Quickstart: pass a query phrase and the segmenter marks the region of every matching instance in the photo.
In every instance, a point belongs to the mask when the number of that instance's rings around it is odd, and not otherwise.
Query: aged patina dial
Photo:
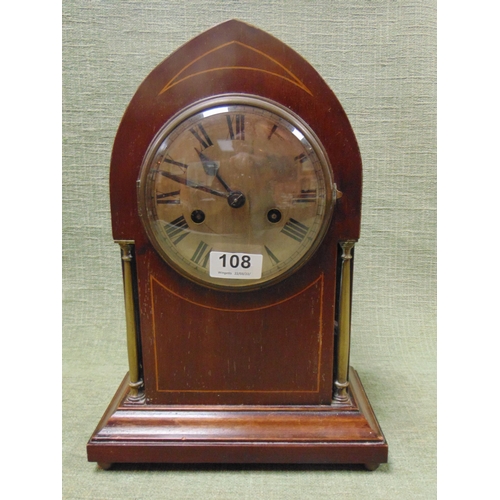
[[[262,98],[232,95],[213,98],[195,104],[168,122],[159,132],[147,152],[140,172],[139,189],[139,208],[144,226],[152,243],[163,259],[187,278],[210,287],[231,290],[245,290],[270,285],[290,275],[308,260],[321,242],[329,223],[333,209],[334,187],[331,171],[321,145],[307,125],[285,108]]]

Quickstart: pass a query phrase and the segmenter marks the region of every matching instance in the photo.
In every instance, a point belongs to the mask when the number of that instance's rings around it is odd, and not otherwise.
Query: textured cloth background
[[[237,499],[430,499],[436,497],[436,358],[435,353],[436,267],[436,4],[430,0],[357,0],[348,2],[328,0],[234,1],[131,1],[65,0],[63,7],[63,480],[64,499]],[[108,177],[110,153],[119,121],[135,90],[151,70],[179,46],[201,32],[229,18],[239,18],[273,34],[301,54],[319,71],[341,102],[350,119],[360,147],[364,166],[364,184],[362,230],[355,261],[351,363],[358,371],[389,444],[389,462],[374,472],[341,467],[209,466],[124,467],[113,471],[102,471],[86,460],[86,443],[127,369],[124,315],[119,247],[112,241],[109,210]]]

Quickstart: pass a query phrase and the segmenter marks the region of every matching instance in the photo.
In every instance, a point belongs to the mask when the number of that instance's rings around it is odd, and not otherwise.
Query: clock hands
[[[240,191],[231,189],[227,183],[223,180],[218,171],[219,169],[219,162],[211,159],[196,148],[195,149],[202,163],[205,173],[210,176],[215,176],[219,181],[227,192],[225,193],[212,188],[205,185],[194,182],[181,176],[176,175],[169,172],[160,170],[160,174],[177,182],[185,185],[194,189],[197,189],[221,197],[226,198],[230,207],[235,208],[240,208],[246,203],[246,196]]]
[[[209,158],[203,153],[196,148],[195,149],[202,163],[204,170],[207,175],[214,176],[216,177],[226,190],[229,194],[234,192],[222,178],[219,173],[219,162],[214,161]]]
[[[215,161],[214,161],[209,158],[203,153],[196,148],[194,148],[199,157],[204,169],[205,173],[210,176],[216,176],[218,172],[219,164],[219,162]]]
[[[203,191],[218,196],[225,198],[228,198],[228,194],[221,191],[215,190],[206,186],[189,180],[181,176],[176,175],[169,172],[160,170],[160,174],[179,183],[183,184],[189,187]]]
[[[212,194],[216,196],[222,197],[227,199],[229,205],[233,208],[238,208],[242,207],[245,203],[246,199],[245,195],[239,191],[232,191],[230,190],[226,193],[213,189],[209,187],[189,180],[181,176],[176,175],[166,171],[160,170],[159,173],[164,176],[174,181],[185,185],[194,189],[196,189]]]

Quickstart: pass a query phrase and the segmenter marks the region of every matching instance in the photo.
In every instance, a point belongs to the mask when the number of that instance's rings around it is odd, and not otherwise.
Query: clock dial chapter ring
[[[297,270],[313,255],[328,228],[333,208],[333,180],[327,158],[313,132],[292,113],[275,103],[257,97],[228,95],[210,99],[197,104],[181,113],[163,127],[152,142],[142,165],[139,182],[139,211],[148,236],[161,257],[185,277],[208,287],[233,291],[257,289],[278,282]],[[225,272],[213,270],[218,264],[233,267]],[[221,262],[214,264],[211,252],[220,256]]]

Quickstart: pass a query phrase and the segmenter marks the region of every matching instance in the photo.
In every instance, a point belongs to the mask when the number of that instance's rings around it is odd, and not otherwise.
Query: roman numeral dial
[[[212,141],[205,130],[205,129],[202,124],[198,124],[198,125],[190,129],[191,134],[198,140],[201,146],[201,150],[203,150],[213,145]]]
[[[281,232],[290,238],[300,243],[304,240],[309,230],[309,227],[302,223],[292,218],[290,218],[286,223]]]
[[[227,103],[220,97],[197,104],[179,115],[160,132],[148,151],[139,182],[141,216],[152,243],[165,262],[185,277],[209,288],[237,291],[251,290],[271,285],[292,274],[313,255],[328,227],[331,210],[329,205],[333,192],[331,174],[316,138],[298,118],[279,106],[248,96],[230,96]],[[253,266],[258,262],[260,267],[257,271]]]
[[[265,250],[269,258],[273,264],[279,264],[280,261],[272,251],[266,246],[265,245]]]
[[[303,163],[308,160],[308,155],[307,157],[306,153],[301,153],[295,157],[294,160],[300,162],[298,163]]]
[[[162,160],[167,164],[176,166],[184,170],[185,171],[188,167],[188,165],[184,163],[177,161],[169,157],[166,157]]]
[[[245,115],[241,114],[237,114],[235,115],[226,115],[226,119],[229,133],[229,138],[232,140],[238,139],[241,140],[245,140]]]
[[[180,190],[176,190],[174,191],[163,193],[157,193],[156,196],[156,203],[161,205],[163,204],[172,205],[176,205],[180,204]]]
[[[270,140],[273,135],[276,131],[278,127],[278,125],[277,124],[273,124],[268,136],[267,139]]]
[[[170,222],[165,225],[165,230],[167,235],[172,241],[174,245],[176,245],[189,235],[189,227],[184,217],[185,216],[181,216],[171,222]]]
[[[191,258],[191,261],[195,264],[200,265],[204,268],[208,267],[207,266],[211,250],[208,244],[201,240]]]
[[[304,190],[301,190],[300,193],[295,196],[293,200],[293,203],[314,203],[316,202],[317,194],[317,189],[308,189]]]

